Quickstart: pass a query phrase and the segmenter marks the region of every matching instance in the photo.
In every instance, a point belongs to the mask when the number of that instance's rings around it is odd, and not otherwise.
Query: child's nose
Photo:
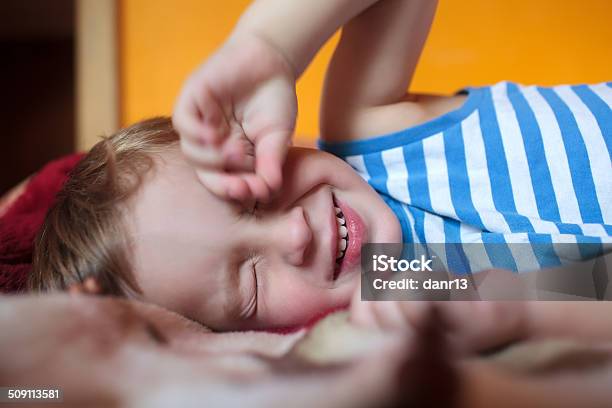
[[[294,208],[284,215],[272,232],[273,235],[271,239],[283,258],[289,263],[296,266],[301,265],[304,261],[305,254],[312,240],[312,230],[306,219],[303,207],[294,207]]]

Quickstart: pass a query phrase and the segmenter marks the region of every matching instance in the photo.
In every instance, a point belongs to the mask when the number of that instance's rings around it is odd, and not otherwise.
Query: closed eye
[[[253,285],[253,295],[251,296],[251,300],[247,309],[248,311],[248,317],[254,316],[256,314],[257,310],[259,294],[259,287],[258,276],[257,265],[260,259],[258,256],[251,258],[252,265]]]
[[[249,213],[252,215],[256,215],[258,209],[259,203],[256,201],[254,201],[254,202],[250,209]]]
[[[252,304],[253,302],[252,310],[250,314],[251,316],[255,315],[256,312],[257,314],[257,302],[259,298],[259,283],[257,279],[257,264],[259,261],[259,257],[255,257],[257,258],[253,258],[253,281],[255,284],[254,286],[255,290],[253,292],[253,297]]]
[[[241,218],[247,216],[256,216],[257,214],[258,206],[258,202],[253,200],[253,204],[249,203],[243,205],[237,210],[239,218]]]
[[[148,336],[156,343],[160,345],[168,345],[169,342],[165,335],[153,324],[150,322],[146,321],[145,324],[145,330]]]
[[[255,252],[255,250],[249,250],[246,254],[239,272],[242,274],[240,286],[242,287],[239,297],[241,306],[236,316],[243,320],[253,317],[257,311],[259,286],[258,277],[257,265],[260,259],[260,255]]]
[[[259,205],[257,201],[253,201],[253,203],[248,203],[240,205],[235,205],[235,210],[236,220],[239,221],[246,217],[247,218],[252,217],[256,217]]]

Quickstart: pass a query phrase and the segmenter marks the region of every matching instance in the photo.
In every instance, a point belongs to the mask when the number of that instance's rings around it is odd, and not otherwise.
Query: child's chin
[[[403,238],[400,224],[398,219],[394,215],[389,221],[387,225],[385,225],[385,231],[388,238],[384,241],[387,243],[399,243],[403,242]]]

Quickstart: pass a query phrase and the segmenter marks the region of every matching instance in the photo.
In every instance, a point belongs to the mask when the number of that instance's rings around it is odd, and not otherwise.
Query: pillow
[[[28,275],[31,269],[33,247],[34,239],[43,222],[47,212],[70,172],[83,156],[82,152],[63,157],[47,164],[42,169],[19,186],[14,189],[0,201],[0,292],[8,293],[24,291]]]

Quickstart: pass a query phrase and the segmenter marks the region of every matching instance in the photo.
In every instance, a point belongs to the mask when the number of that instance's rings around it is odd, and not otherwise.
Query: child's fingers
[[[197,113],[203,124],[215,131],[202,135],[202,137],[207,143],[211,143],[214,145],[221,143],[229,133],[230,128],[224,112],[219,100],[211,92],[205,85],[201,90],[194,92],[195,105],[197,108]]]
[[[222,155],[224,158],[224,169],[230,172],[246,172],[254,174],[254,165],[255,161],[252,143],[242,134],[240,134],[227,140],[224,144],[222,150]]]
[[[435,302],[431,301],[400,301],[402,302],[397,302],[402,311],[402,314],[406,322],[413,326],[419,326],[423,324],[426,317],[430,315],[431,310],[434,306]]]
[[[271,191],[275,191],[279,190],[282,184],[282,168],[287,152],[291,138],[291,132],[286,130],[281,130],[268,133],[258,138],[255,142],[255,172],[264,179]]]
[[[404,330],[411,327],[410,322],[404,314],[400,302],[394,301],[375,301],[373,306],[374,312],[381,328],[388,330]]]
[[[199,169],[218,170],[225,168],[225,160],[220,149],[210,146],[203,146],[190,140],[185,138],[181,138],[180,143],[182,152],[192,165]]]
[[[359,300],[355,301],[355,299],[351,304],[349,315],[349,321],[359,326],[373,328],[380,328],[377,315],[374,309],[374,302],[368,302]]]
[[[203,135],[207,132],[207,130],[197,115],[191,113],[185,109],[177,107],[173,113],[172,120],[173,127],[177,131],[181,138],[191,140],[195,142],[201,140]]]
[[[183,137],[180,141],[182,152],[192,165],[199,169],[218,170],[222,170],[231,173],[238,173],[247,172],[253,174],[255,158],[253,157],[252,148],[249,149],[246,145],[251,143],[244,138],[235,138],[227,140],[222,146],[217,147],[209,145],[203,145]]]
[[[182,138],[187,138],[199,143],[217,145],[224,140],[229,133],[229,128],[222,109],[215,100],[205,95],[202,97],[198,98],[199,93],[195,91],[185,91],[178,98],[173,114],[173,125]]]
[[[270,198],[271,193],[267,185],[261,178],[254,174],[250,173],[228,173],[211,170],[197,170],[196,174],[203,185],[214,194],[223,199],[229,199],[244,203],[251,202],[254,200],[262,202],[268,202]]]
[[[271,195],[271,190],[263,179],[257,175],[252,173],[243,173],[241,177],[247,184],[249,188],[252,198],[259,202],[267,203],[270,199]]]
[[[455,335],[453,341],[457,350],[464,352],[477,352],[501,346],[522,338],[526,336],[526,319],[525,304],[521,302],[501,301],[462,301],[446,305],[445,311],[449,325],[453,325],[452,331]]]
[[[217,171],[197,170],[196,173],[201,183],[210,191],[214,194],[223,199],[229,199],[242,202],[250,199],[250,190],[247,183],[240,177]]]
[[[219,173],[214,171],[208,170],[196,170],[196,174],[199,180],[202,184],[206,188],[212,193],[221,198],[228,198],[228,194],[227,185],[223,184],[222,180],[219,176]]]

